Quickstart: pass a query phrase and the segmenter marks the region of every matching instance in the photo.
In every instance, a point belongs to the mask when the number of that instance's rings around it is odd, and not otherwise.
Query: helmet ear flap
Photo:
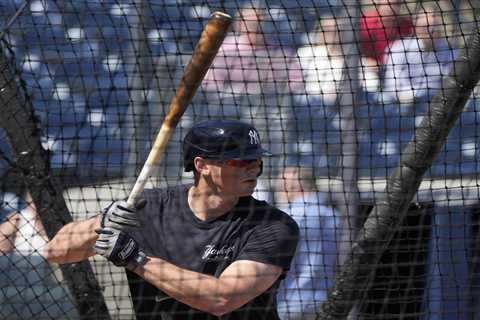
[[[184,171],[187,172],[194,171],[194,157],[192,153],[192,147],[186,145],[185,141],[184,142],[183,151],[184,155],[183,157]],[[188,138],[184,139],[186,140]]]
[[[260,170],[258,174],[257,175],[258,178],[263,172],[263,162],[261,159],[260,164]]]

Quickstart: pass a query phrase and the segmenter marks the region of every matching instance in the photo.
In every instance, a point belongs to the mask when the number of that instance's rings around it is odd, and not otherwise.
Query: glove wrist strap
[[[127,266],[128,269],[132,271],[134,271],[137,267],[145,265],[147,261],[147,257],[145,253],[143,251],[139,251],[133,260]]]

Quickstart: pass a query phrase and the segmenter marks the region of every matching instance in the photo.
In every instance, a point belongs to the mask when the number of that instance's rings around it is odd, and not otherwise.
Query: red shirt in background
[[[361,19],[360,32],[360,49],[363,56],[376,60],[379,65],[383,65],[385,51],[391,42],[410,35],[413,33],[413,25],[412,20],[408,17],[397,17],[397,23],[391,27],[385,27],[381,17],[376,10],[365,11]]]

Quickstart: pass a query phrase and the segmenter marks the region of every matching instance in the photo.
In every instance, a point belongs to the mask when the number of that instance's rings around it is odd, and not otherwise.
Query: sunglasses
[[[243,168],[247,167],[251,164],[253,163],[260,162],[260,159],[248,159],[250,160],[243,159],[239,160],[235,159],[227,159],[229,160],[224,160],[223,163],[229,166],[235,167],[238,168]]]

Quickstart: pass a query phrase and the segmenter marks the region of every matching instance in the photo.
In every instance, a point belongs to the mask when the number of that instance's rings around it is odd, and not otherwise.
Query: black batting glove
[[[146,201],[142,199],[143,200],[139,200],[133,208],[128,205],[126,201],[118,201],[112,202],[109,206],[102,210],[101,227],[104,228],[113,228],[119,230],[124,230],[127,228],[136,228],[141,227],[141,223],[137,215],[137,211],[142,209],[146,205]]]
[[[104,257],[115,265],[121,267],[126,267],[132,270],[136,267],[145,263],[146,259],[145,253],[140,249],[138,244],[128,233],[111,228],[103,228],[95,230],[99,236],[94,247],[96,253]]]

